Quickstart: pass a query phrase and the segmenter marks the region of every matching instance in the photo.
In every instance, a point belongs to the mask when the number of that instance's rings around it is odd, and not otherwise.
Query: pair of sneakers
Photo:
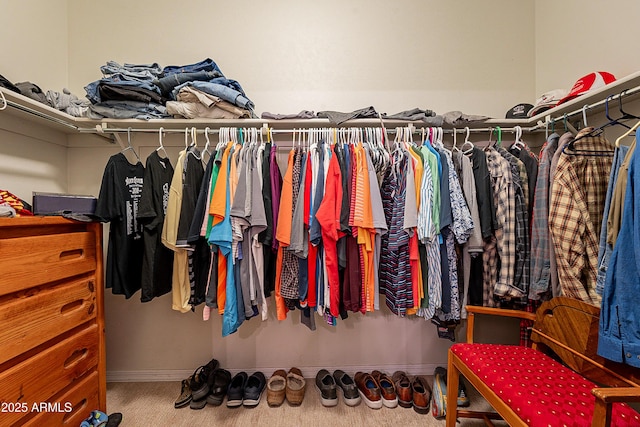
[[[256,407],[259,403],[266,384],[266,380],[264,374],[258,371],[249,376],[246,372],[243,371],[236,374],[231,381],[228,387],[227,394],[227,407],[231,408],[240,406],[251,407]]]
[[[338,398],[337,393],[338,389],[342,392],[345,403],[349,406],[357,406],[361,401],[359,393],[353,378],[341,370],[335,370],[332,376],[327,369],[322,369],[316,374],[315,384],[320,394],[322,406],[331,407],[338,405]]]
[[[292,367],[288,373],[281,369],[275,371],[269,379],[267,385],[267,402],[270,407],[277,407],[283,404],[285,399],[293,406],[299,406],[303,403],[306,387],[306,381],[299,368]]]

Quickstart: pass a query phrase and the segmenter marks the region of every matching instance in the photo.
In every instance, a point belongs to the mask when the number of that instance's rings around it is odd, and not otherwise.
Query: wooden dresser
[[[59,217],[23,217],[19,218],[0,218],[0,426],[77,426],[95,409],[106,410],[106,389],[103,290],[102,224],[77,222]]]

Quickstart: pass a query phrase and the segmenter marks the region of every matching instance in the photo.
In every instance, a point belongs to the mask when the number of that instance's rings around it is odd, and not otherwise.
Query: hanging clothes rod
[[[94,128],[78,128],[79,133],[97,133],[101,134],[130,133],[159,133],[160,127],[156,129],[148,128],[102,128],[98,125]],[[268,128],[272,134],[289,134],[302,132],[307,133],[320,130],[329,129],[344,130],[374,128],[382,128],[379,126],[352,126],[346,127],[324,126],[325,127],[302,128],[278,129]],[[506,127],[492,126],[494,127],[474,128],[469,128],[470,133],[476,133],[491,132],[495,130],[499,127],[502,132],[514,133],[518,130],[525,132],[532,132],[540,129],[540,126],[526,127]],[[407,123],[407,125],[384,128],[388,134],[395,134],[395,128],[398,127],[404,128],[411,127],[414,134],[422,133],[423,129],[427,129],[430,127],[417,127],[412,123]],[[163,128],[163,133],[171,133],[182,134],[186,132],[191,132],[192,127],[187,127],[178,129],[172,128]],[[455,133],[459,134],[467,132],[463,126],[451,129],[443,128],[444,134],[451,134]],[[244,127],[234,127],[226,126],[222,128],[241,129],[257,129],[266,131],[267,127],[258,127],[254,126]],[[208,128],[207,134],[218,134],[221,128]],[[201,134],[205,134],[205,129],[201,128],[196,128],[196,133]],[[430,128],[439,128],[432,126]]]

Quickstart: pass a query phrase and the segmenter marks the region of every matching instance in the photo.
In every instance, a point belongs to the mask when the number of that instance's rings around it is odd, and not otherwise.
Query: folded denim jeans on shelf
[[[254,107],[254,104],[240,92],[230,87],[217,83],[197,81],[188,82],[176,87],[173,92],[172,99],[177,99],[177,95],[182,88],[186,86],[191,86],[203,92],[213,95],[244,109],[253,111]]]
[[[167,76],[172,74],[181,73],[188,73],[202,71],[215,71],[222,75],[223,73],[215,62],[211,58],[207,58],[199,62],[193,64],[176,66],[167,66],[163,68],[162,72],[163,76]]]
[[[100,67],[101,72],[106,76],[118,74],[126,75],[135,78],[145,80],[150,80],[154,79],[162,74],[162,69],[157,63],[149,64],[127,64],[121,65],[114,61],[108,61],[106,64]]]
[[[151,80],[143,80],[122,74],[115,74],[110,76],[90,83],[85,86],[86,96],[93,104],[103,101],[101,100],[98,88],[101,83],[117,84],[121,86],[131,86],[146,89],[155,92],[159,95],[161,94],[159,87],[154,84]]]
[[[137,102],[133,101],[107,101],[90,105],[87,113],[87,117],[94,119],[110,118],[119,119],[129,119],[133,118],[145,120],[156,119],[169,118],[165,107],[159,104]]]
[[[154,81],[154,82],[160,89],[163,94],[167,96],[172,92],[175,87],[190,81],[210,81],[215,78],[222,77],[222,74],[216,71],[199,71],[197,72],[173,73]]]

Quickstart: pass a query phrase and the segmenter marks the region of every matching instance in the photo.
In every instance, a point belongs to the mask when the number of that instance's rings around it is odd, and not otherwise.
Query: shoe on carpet
[[[355,382],[361,397],[367,406],[373,409],[380,409],[383,405],[380,389],[376,381],[371,374],[362,372],[357,372],[354,377]]]
[[[401,407],[406,408],[411,408],[413,405],[413,400],[411,386],[411,382],[409,378],[404,371],[397,371],[392,375],[392,379],[395,385],[398,398],[398,403]]]
[[[236,374],[233,378],[229,386],[227,393],[227,407],[237,407],[242,406],[244,398],[244,391],[248,377],[248,374],[243,371]]]
[[[398,406],[398,398],[395,386],[392,379],[388,375],[374,369],[371,374],[377,382],[381,392],[382,401],[384,406],[390,408],[394,408]]]
[[[178,398],[174,401],[174,405],[175,409],[184,407],[188,405],[192,399],[192,394],[190,386],[190,381],[192,377],[189,377],[189,379],[182,380],[181,385],[181,392]]]
[[[431,396],[432,395],[431,388],[423,377],[417,375],[413,380],[411,384],[413,395],[412,393],[413,403],[413,408],[416,412],[421,414],[425,414],[429,412]]]
[[[103,411],[95,410],[91,412],[90,416],[81,422],[80,427],[104,427],[108,421],[108,416]]]
[[[358,389],[352,377],[347,374],[341,370],[336,370],[333,374],[334,379],[338,387],[342,393],[346,405],[351,406],[357,406],[361,401]]]
[[[280,406],[284,402],[286,395],[286,390],[287,374],[284,370],[280,369],[275,371],[272,375],[267,382],[267,402],[270,407],[276,407]]]
[[[106,427],[117,427],[121,424],[123,417],[122,413],[117,412],[109,415],[108,416],[108,420],[105,426]]]
[[[446,417],[446,405],[447,383],[447,370],[443,367],[437,367],[434,372],[433,390],[432,399],[432,415],[436,418],[440,419]]]
[[[266,384],[266,380],[264,374],[261,372],[256,372],[249,376],[245,385],[244,392],[243,405],[247,407],[256,407],[259,403]]]
[[[209,377],[209,383],[210,391],[206,398],[206,402],[214,406],[219,406],[222,404],[232,378],[230,373],[228,370],[217,368]]]
[[[288,371],[287,377],[287,383],[285,391],[286,398],[290,405],[294,406],[298,406],[302,404],[304,398],[306,387],[306,381],[301,372],[299,368],[293,367]]]
[[[322,405],[326,407],[332,407],[338,404],[337,392],[337,388],[335,380],[331,374],[325,369],[321,369],[317,374],[315,379],[315,383],[316,387],[320,393],[321,401]]]
[[[219,364],[216,359],[213,359],[205,365],[198,367],[193,375],[193,379],[190,384],[192,393],[192,399],[198,401],[205,399],[210,390],[209,381],[209,377],[218,366]]]

